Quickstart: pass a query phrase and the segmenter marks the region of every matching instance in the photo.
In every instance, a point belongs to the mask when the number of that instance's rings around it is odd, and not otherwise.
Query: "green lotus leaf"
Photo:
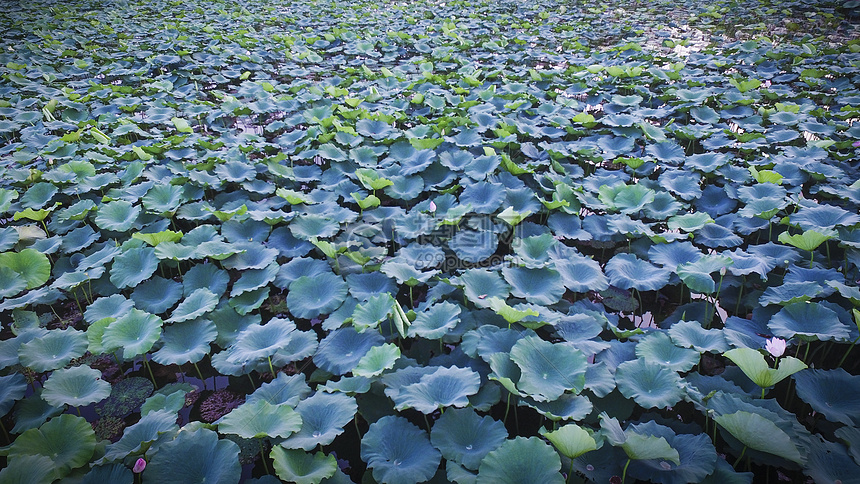
[[[821,413],[830,421],[843,423],[849,426],[860,426],[860,376],[854,376],[839,367],[832,370],[808,369],[794,374],[798,396],[810,405],[817,412]]]
[[[792,441],[789,435],[769,419],[757,413],[739,411],[731,414],[717,415],[714,419],[718,425],[727,431],[744,445],[752,449],[778,456],[802,465],[806,462],[806,458]]]
[[[0,298],[5,298],[15,296],[27,288],[27,281],[20,277],[19,273],[7,267],[0,267]]]
[[[184,389],[168,394],[160,393],[156,393],[147,398],[140,408],[141,417],[150,413],[158,411],[167,411],[175,414],[182,410],[185,406],[185,399],[188,392]]]
[[[136,286],[131,295],[135,307],[157,314],[163,313],[175,304],[182,297],[183,289],[183,285],[178,282],[158,276],[152,276],[150,279]],[[111,316],[116,317],[122,314],[111,314]]]
[[[304,451],[287,449],[282,446],[275,446],[270,453],[277,476],[282,480],[298,484],[318,484],[334,475],[338,468],[337,461],[334,455],[326,455],[321,452],[310,454]]]
[[[549,445],[536,437],[516,437],[511,440],[507,440],[498,448],[490,452],[481,462],[476,482],[478,484],[515,484],[527,482],[553,484],[563,483],[564,479],[560,473],[561,463],[559,456]]]
[[[503,267],[502,272],[505,278],[512,288],[512,294],[516,297],[524,298],[528,302],[541,305],[550,305],[559,301],[565,291],[561,276],[557,271],[548,268],[534,269],[515,267]]]
[[[15,273],[26,282],[26,289],[32,289],[40,286],[47,282],[51,274],[51,264],[46,255],[34,249],[24,249],[19,252],[8,252],[0,253],[0,268],[7,268]],[[10,287],[12,283],[8,283],[7,290],[12,291]],[[16,287],[21,284],[15,284]]]
[[[358,407],[354,398],[342,393],[329,393],[317,392],[312,396],[300,402],[296,407],[296,411],[301,416],[302,422],[301,429],[282,442],[283,447],[289,449],[303,449],[308,452],[319,445],[324,446],[333,442],[336,437],[344,432],[344,427],[355,417]]]
[[[583,389],[585,382],[585,374],[587,363],[585,355],[569,343],[551,343],[534,336],[528,336],[517,341],[510,351],[510,358],[520,368],[521,376],[517,385],[520,391],[539,401],[551,401],[556,399],[568,390],[578,394]]]
[[[480,307],[489,307],[489,303],[488,299],[495,297],[505,301],[510,293],[510,286],[503,280],[498,271],[492,271],[484,269],[468,269],[461,274],[459,278],[460,282],[464,285],[464,291],[470,302]]]
[[[404,418],[397,416],[385,416],[373,423],[361,441],[361,457],[372,471],[374,479],[383,484],[412,484],[429,480],[435,474],[441,460],[441,454],[431,445],[427,433],[414,425]]]
[[[159,184],[153,186],[141,199],[142,205],[147,211],[156,213],[165,216],[169,216],[173,214],[185,200],[183,187],[170,184]],[[181,236],[181,232],[180,235],[172,241],[178,241]]]
[[[540,434],[548,439],[563,456],[573,459],[585,453],[598,448],[598,443],[599,439],[595,441],[594,434],[573,423],[560,426],[557,430],[549,432],[542,428]]]
[[[674,343],[680,347],[689,348],[691,347],[700,353],[710,352],[717,353],[721,353],[728,351],[729,347],[722,330],[716,329],[704,329],[698,321],[680,321],[675,323],[669,328],[668,333]]]
[[[627,398],[632,398],[638,404],[644,408],[665,408],[673,405],[683,398],[684,393],[681,384],[681,379],[678,373],[662,366],[648,363],[642,358],[630,361],[625,361],[618,366],[615,376],[619,391]]]
[[[108,464],[110,465],[95,466],[85,475],[79,484],[99,484],[109,482],[113,484],[134,484],[134,475],[131,469],[121,464]]]
[[[430,414],[441,408],[450,406],[463,407],[469,404],[468,396],[476,394],[480,388],[480,375],[471,369],[454,367],[448,368],[440,367],[431,372],[420,377],[419,381],[404,386],[398,389],[398,393],[393,399],[398,410],[406,408],[413,408],[425,414]]]
[[[256,290],[247,292],[235,297],[229,299],[228,305],[241,315],[245,315],[259,308],[265,302],[269,295],[270,289],[269,287],[263,287]]]
[[[27,387],[27,383],[23,375],[19,373],[15,373],[7,376],[0,376],[0,416],[6,415],[12,407],[14,403],[24,397]]]
[[[347,293],[347,286],[342,278],[331,273],[327,273],[313,277],[303,276],[298,278],[291,284],[287,298],[287,306],[291,314],[299,318],[310,319],[330,313],[339,307],[346,297]]]
[[[280,372],[275,379],[268,383],[263,384],[247,397],[246,403],[253,403],[258,400],[262,400],[274,405],[278,405],[283,404],[295,407],[299,401],[311,393],[311,389],[307,384],[303,373],[290,376]]]
[[[136,286],[151,276],[156,271],[159,262],[156,256],[153,248],[147,247],[132,248],[123,252],[114,259],[111,270],[110,281],[119,289]]]
[[[56,407],[67,405],[78,407],[98,402],[108,397],[111,393],[111,387],[109,383],[100,379],[101,372],[86,366],[79,366],[66,369],[60,369],[53,372],[50,377],[44,384],[43,399],[50,404]]]
[[[109,230],[117,232],[127,232],[133,228],[141,211],[140,207],[123,200],[119,200],[106,203],[99,208],[94,221],[97,227],[105,230]]]
[[[353,326],[358,330],[362,332],[370,328],[375,328],[383,321],[387,319],[390,314],[394,309],[394,298],[388,293],[371,296],[366,302],[357,304],[353,313]]]
[[[163,365],[194,363],[198,362],[211,351],[210,344],[216,339],[217,331],[215,324],[209,320],[198,319],[178,324],[174,324],[165,328],[161,339],[163,343],[160,349],[152,354],[152,360]]]
[[[622,253],[616,255],[606,263],[605,270],[610,279],[611,284],[622,289],[635,289],[641,291],[659,290],[669,282],[669,270],[657,267],[647,261],[638,258],[634,255]]]
[[[380,346],[374,346],[361,358],[356,366],[352,371],[354,376],[372,377],[377,376],[387,369],[393,368],[395,363],[401,354],[400,348],[391,343],[387,343]]]
[[[315,365],[335,375],[342,375],[353,370],[362,358],[372,347],[381,345],[385,342],[383,336],[377,332],[367,331],[360,333],[350,327],[345,327],[333,331],[321,341],[318,349],[313,358]]]
[[[243,438],[287,437],[301,428],[302,424],[302,417],[291,407],[283,404],[273,405],[264,400],[260,400],[250,403],[244,403],[217,421],[219,432],[238,435]]]
[[[669,461],[680,466],[680,459],[679,452],[670,446],[666,438],[652,435],[644,435],[635,431],[635,428],[629,428],[623,432],[616,418],[610,418],[604,411],[600,416],[601,431],[608,442],[614,446],[621,447],[629,459],[637,460],[654,459],[660,459]]]
[[[160,337],[163,321],[155,315],[136,309],[132,309],[127,313],[112,323],[103,331],[102,344],[107,351],[112,352],[122,348],[124,358],[132,358],[148,352]]]
[[[406,284],[410,286],[414,286],[427,281],[438,271],[432,271],[422,272],[411,265],[406,263],[390,260],[383,263],[380,270],[384,274],[397,280],[398,284]]]
[[[849,338],[851,328],[842,322],[835,311],[819,303],[803,302],[796,302],[785,306],[768,321],[768,326],[774,335],[786,339],[798,337],[805,340],[844,340]]]
[[[53,418],[37,429],[30,429],[18,436],[12,444],[8,451],[8,457],[10,464],[20,457],[40,455],[51,459],[55,479],[65,477],[74,469],[81,467],[90,461],[96,448],[96,438],[92,427],[84,418],[67,414]]]
[[[12,433],[19,434],[27,430],[38,428],[49,419],[63,413],[65,407],[58,408],[51,405],[46,402],[41,398],[42,388],[36,390],[33,394],[18,401],[15,405],[15,409],[13,413],[15,420],[15,425],[12,429]]]
[[[144,484],[232,484],[240,481],[241,467],[238,460],[239,448],[234,442],[224,439],[219,440],[217,433],[201,428],[195,430],[179,432],[174,440],[163,444],[147,466],[145,471],[142,475]],[[179,461],[182,465],[176,466]]]
[[[32,185],[24,194],[21,198],[20,201],[21,206],[25,208],[40,209],[47,205],[53,197],[59,190],[54,184],[45,182],[39,182]]]
[[[134,303],[121,294],[116,294],[106,297],[100,297],[87,307],[84,313],[84,320],[90,324],[106,318],[116,318],[121,317],[134,308]]]
[[[233,344],[227,348],[227,360],[232,363],[243,364],[250,361],[271,357],[277,350],[287,344],[296,328],[295,323],[284,318],[274,318],[264,325],[250,325],[238,334]]]
[[[440,339],[457,325],[460,321],[459,316],[461,311],[460,306],[447,302],[435,303],[427,309],[418,314],[416,318],[409,327],[407,334],[410,336],[419,336],[428,339]]]
[[[51,330],[39,337],[22,344],[18,349],[18,355],[20,364],[40,373],[64,367],[73,359],[82,356],[87,351],[88,342],[86,333],[71,328]]]
[[[715,292],[717,288],[716,283],[710,274],[723,270],[732,264],[731,258],[723,256],[717,256],[707,255],[699,258],[696,261],[682,264],[678,266],[676,272],[690,290],[700,293],[707,294],[711,294]]]
[[[18,192],[13,189],[0,188],[0,213],[4,213],[8,211],[11,206],[12,201],[19,198]]]
[[[333,236],[338,232],[340,227],[336,221],[330,218],[319,215],[310,214],[306,215],[301,215],[292,220],[289,226],[291,232],[296,238],[304,240],[310,240],[314,238],[328,238]]]
[[[684,348],[674,345],[668,334],[661,332],[654,332],[642,338],[636,346],[636,353],[637,357],[642,358],[649,364],[660,365],[677,372],[687,372],[699,363],[700,355],[696,350]]]
[[[146,243],[154,247],[166,242],[177,242],[181,239],[183,235],[181,232],[177,232],[170,230],[159,231],[161,232],[149,233],[144,233],[136,232],[132,234],[132,238],[144,241]],[[189,248],[189,250],[194,250]]]
[[[769,367],[764,357],[760,351],[748,348],[736,348],[724,353],[724,356],[739,366],[746,376],[764,390],[774,385],[789,376],[808,367],[806,364],[796,358],[788,356],[779,359],[778,367],[775,369]]]
[[[207,288],[201,288],[195,290],[186,297],[177,307],[173,312],[171,318],[166,322],[175,323],[191,320],[200,317],[214,309],[218,305],[219,297]]]
[[[627,214],[633,214],[641,210],[654,201],[655,194],[654,190],[645,187],[641,185],[628,185],[621,184],[612,186],[601,186],[599,190],[599,200],[612,210]]]
[[[57,478],[52,459],[48,456],[36,454],[37,455],[22,455],[8,462],[6,467],[0,471],[0,482],[11,484],[50,484]]]
[[[477,470],[484,457],[490,452],[498,448],[507,439],[507,431],[502,423],[487,416],[481,417],[471,408],[458,409],[453,408],[447,410],[435,423],[431,430],[431,442],[442,454],[448,460],[458,463],[471,470]]]
[[[805,251],[813,251],[826,241],[832,238],[836,235],[835,231],[831,229],[825,230],[821,232],[809,229],[800,234],[790,235],[787,231],[781,233],[778,238],[779,242],[796,247]]]
[[[176,413],[168,410],[158,410],[146,414],[136,423],[124,429],[122,437],[116,442],[106,447],[104,461],[114,461],[123,459],[130,455],[142,455],[149,449],[151,444],[157,440],[164,434],[171,435],[178,429],[176,422]]]

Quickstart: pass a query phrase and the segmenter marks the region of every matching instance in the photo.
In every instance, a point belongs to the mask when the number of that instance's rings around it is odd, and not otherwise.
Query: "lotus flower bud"
[[[767,340],[765,345],[765,349],[773,356],[777,358],[783,355],[786,349],[787,345],[787,341],[780,338],[773,337]]]
[[[146,460],[143,458],[139,458],[136,462],[132,469],[134,473],[138,474],[142,472],[145,468],[147,464]]]
[[[432,201],[431,200],[429,207],[429,211],[435,213],[435,212],[437,208],[436,204]]]

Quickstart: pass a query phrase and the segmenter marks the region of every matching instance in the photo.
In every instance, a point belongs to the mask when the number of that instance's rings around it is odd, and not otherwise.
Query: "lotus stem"
[[[199,378],[203,384],[204,385],[204,389],[205,391],[206,384],[205,380],[196,362],[194,362],[193,365],[196,371]]]
[[[505,413],[503,419],[503,424],[506,424],[506,422],[508,415],[510,407],[510,399],[511,395],[509,392],[506,401],[506,406]]]
[[[250,373],[247,373],[247,374],[252,386],[252,388],[255,388],[256,386],[256,384],[253,379]],[[213,384],[214,386],[214,381]]]
[[[78,415],[79,417],[83,416],[81,414],[80,408],[78,405],[77,407],[75,407]]]
[[[813,268],[814,258],[814,250],[810,250],[810,268]]]
[[[276,377],[276,374],[273,368],[272,360],[270,354],[267,358],[268,363],[273,379]]]
[[[742,283],[740,286],[735,309],[734,314],[736,315],[739,313],[740,305],[743,293],[743,291],[745,284],[745,275],[743,275],[742,278]]]
[[[565,482],[567,484],[569,481],[574,470],[574,459],[570,459],[571,463],[568,472]]]
[[[431,430],[431,427],[428,420],[427,415],[422,413],[422,415],[424,419],[426,427],[428,432]]]
[[[143,363],[147,370],[149,374],[155,388],[157,389],[158,387],[155,378],[148,361],[145,353],[143,356]]]
[[[2,420],[0,420],[0,429],[3,433],[7,444],[11,444],[12,442],[4,424],[3,425]]]
[[[628,456],[628,459],[623,468],[622,475],[622,484],[624,484],[626,479],[626,475],[627,469],[631,461],[631,460]]]
[[[72,293],[76,302],[78,308],[81,313],[82,315],[84,311],[79,301],[76,291],[73,290]]]
[[[733,467],[737,467],[738,463],[740,462],[744,455],[747,448],[747,446],[745,445],[742,450],[742,451],[736,460],[733,465]]]
[[[266,462],[266,457],[262,439],[259,439],[261,461],[263,465],[265,471],[267,475],[270,475],[271,473]]]
[[[837,365],[836,368],[840,368],[841,366],[845,361],[855,345],[857,344],[858,340],[860,340],[860,336],[852,342],[850,346],[844,354]]]
[[[761,399],[765,399],[765,394],[766,390],[765,387],[762,387],[761,390]]]

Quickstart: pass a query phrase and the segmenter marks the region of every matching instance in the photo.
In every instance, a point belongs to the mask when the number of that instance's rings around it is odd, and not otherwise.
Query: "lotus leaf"
[[[165,365],[177,364],[181,365],[188,362],[195,363],[199,361],[210,352],[210,345],[215,339],[217,335],[217,330],[214,323],[208,320],[197,319],[179,324],[175,324],[165,328],[161,339],[163,343],[162,347],[152,354],[152,359],[158,363]]]
[[[329,445],[339,435],[344,432],[343,427],[353,419],[358,409],[355,399],[342,393],[327,393],[319,392],[301,402],[295,407],[302,420],[302,428],[282,442],[283,447],[289,449],[303,449],[308,452],[318,445],[324,446]]]
[[[836,312],[820,303],[802,302],[796,302],[785,306],[770,319],[768,326],[774,335],[786,339],[797,337],[807,340],[843,340],[849,337],[851,328],[841,322]]]
[[[4,469],[0,470],[0,482],[12,484],[51,484],[56,478],[57,474],[52,459],[44,455],[36,454],[34,455],[22,455],[13,460],[9,461]]]
[[[674,463],[660,458],[645,460],[637,460],[631,463],[630,470],[630,476],[641,479],[668,484],[680,484],[688,482],[700,482],[714,471],[718,458],[714,447],[707,435],[703,434],[677,434],[670,428],[652,421],[629,426],[629,430],[641,434],[664,439],[672,449],[677,450],[680,463]]]
[[[156,483],[167,484],[225,484],[238,482],[241,474],[241,468],[238,461],[239,447],[231,441],[225,439],[219,440],[216,432],[199,428],[191,431],[179,432],[174,440],[164,444],[148,464],[146,470],[142,475],[144,484]],[[177,466],[175,462],[183,462],[182,466]]]
[[[799,450],[788,435],[778,426],[767,418],[757,413],[738,411],[730,414],[718,415],[713,419],[723,428],[736,438],[744,445],[753,449],[782,457],[788,460],[802,464],[806,462],[806,457]]]
[[[51,330],[39,337],[22,344],[18,349],[18,355],[20,364],[40,373],[64,367],[73,359],[82,356],[87,350],[88,342],[86,333],[70,328],[62,330]]]
[[[362,332],[369,328],[375,328],[383,321],[387,319],[389,315],[394,309],[394,298],[388,293],[372,296],[364,303],[357,304],[353,313],[353,326],[358,330]]]
[[[275,471],[278,477],[286,481],[298,484],[318,484],[334,475],[338,468],[336,458],[332,455],[326,455],[321,452],[310,454],[304,451],[287,449],[282,446],[277,446],[272,449],[271,454]]]
[[[361,440],[361,457],[372,471],[374,479],[384,484],[412,484],[429,480],[435,474],[442,455],[432,446],[428,435],[403,417],[395,416],[385,416],[373,423]]]
[[[407,334],[411,336],[417,335],[427,339],[440,339],[457,325],[460,321],[459,317],[461,309],[458,305],[447,302],[442,302],[434,304],[424,311],[419,314],[410,326]]]
[[[274,405],[264,400],[258,400],[250,403],[247,402],[239,406],[215,422],[220,432],[238,435],[243,438],[287,437],[301,428],[302,424],[302,418],[293,408],[283,404]]]
[[[487,416],[481,417],[476,414],[474,410],[468,408],[462,409],[453,408],[447,411],[440,417],[431,429],[431,443],[438,449],[447,460],[456,462],[472,470],[477,470],[480,463],[487,454],[501,445],[507,437],[507,432],[502,423]]]
[[[140,207],[123,200],[118,200],[103,204],[99,208],[94,221],[97,226],[102,229],[118,232],[126,232],[133,228],[141,211]]]
[[[698,364],[700,359],[698,351],[677,346],[672,341],[669,335],[663,332],[654,332],[642,338],[636,346],[636,357],[643,358],[648,364],[661,365],[671,370],[679,372],[684,372],[688,371]]]
[[[821,413],[830,421],[843,423],[849,426],[855,426],[860,425],[860,411],[858,407],[860,400],[860,377],[852,375],[840,368],[830,370],[808,369],[795,373],[793,377],[796,383],[798,396],[810,405],[817,412]]]
[[[578,393],[583,389],[585,382],[585,373],[587,364],[585,355],[569,343],[550,343],[534,336],[528,336],[517,341],[510,350],[510,358],[519,367],[521,374],[518,384],[519,389],[538,401],[551,401],[557,399],[566,391]]]
[[[705,329],[697,321],[679,321],[669,328],[668,333],[674,343],[679,346],[685,348],[692,348],[701,353],[709,352],[722,353],[729,350],[724,334],[720,329]]]
[[[400,350],[395,344],[387,343],[380,346],[374,346],[361,358],[356,366],[352,371],[353,375],[365,377],[373,377],[378,375],[387,369],[392,369],[397,359],[402,355]]]
[[[65,477],[71,470],[81,467],[90,461],[96,448],[96,439],[94,431],[88,422],[82,417],[66,414],[53,418],[38,428],[28,430],[17,437],[7,452],[10,465],[20,458],[26,456],[44,456],[51,459],[54,479]]]
[[[631,398],[644,408],[665,408],[673,405],[683,398],[680,375],[666,367],[647,363],[645,359],[639,358],[635,360],[625,362],[618,365],[615,376],[619,391],[627,398]]]
[[[395,401],[395,407],[400,410],[407,408],[413,408],[425,414],[430,414],[441,408],[450,406],[463,407],[469,404],[468,396],[476,394],[480,387],[480,375],[471,369],[454,367],[448,368],[441,367],[423,375],[416,382],[397,388],[398,392],[396,396],[391,398]]]
[[[640,291],[659,290],[669,281],[669,272],[665,269],[659,268],[648,262],[638,258],[632,254],[618,254],[607,262],[605,270],[613,286],[623,289],[635,289]]]
[[[507,440],[498,448],[490,452],[481,462],[476,483],[480,484],[489,483],[498,483],[511,484],[527,482],[536,482],[557,484],[565,482],[560,473],[561,463],[559,456],[551,447],[537,437],[517,437],[511,440]]]
[[[218,296],[207,288],[201,288],[193,291],[179,304],[173,312],[171,318],[166,322],[177,323],[194,319],[200,317],[213,310],[217,305],[219,299]]]
[[[372,347],[381,345],[384,341],[383,336],[377,332],[369,331],[361,333],[350,327],[345,327],[333,331],[321,341],[318,349],[314,357],[314,363],[321,368],[333,374],[342,375],[354,369],[361,359]]]
[[[275,379],[270,382],[263,384],[247,397],[246,403],[253,403],[258,400],[262,400],[274,405],[286,405],[294,407],[298,404],[300,400],[307,396],[311,391],[305,380],[303,373],[289,376],[284,373],[279,373]]]
[[[98,402],[108,397],[111,393],[111,387],[109,383],[100,379],[101,372],[86,366],[78,366],[67,369],[62,369],[54,371],[45,383],[42,398],[50,404],[56,407],[67,405],[78,407]]]
[[[130,358],[147,353],[161,336],[163,321],[155,315],[136,309],[131,310],[107,326],[102,337],[102,344],[107,351],[112,352],[122,348],[124,358]]]
[[[509,295],[510,288],[502,278],[497,271],[491,271],[483,269],[468,269],[461,274],[459,280],[464,286],[464,291],[469,300],[478,307],[488,307],[489,303],[488,298],[497,297],[503,300]]]
[[[158,276],[154,276],[141,284],[137,285],[131,295],[131,298],[134,302],[135,307],[157,314],[163,313],[175,304],[182,296],[183,287],[181,283]],[[110,317],[116,317],[118,314],[111,314]]]
[[[155,254],[155,249],[148,247],[128,249],[117,256],[114,260],[111,270],[110,281],[119,289],[136,286],[148,278],[156,271],[159,262]]]
[[[23,375],[17,373],[6,376],[0,376],[0,416],[6,415],[12,407],[13,404],[24,396],[27,386],[26,381]]]
[[[557,430],[548,432],[541,428],[541,434],[549,440],[563,456],[573,459],[585,453],[598,448],[598,440],[595,440],[593,432],[590,432],[575,424],[572,423],[561,426]]]
[[[512,287],[512,294],[516,297],[520,297],[531,303],[545,305],[550,305],[559,301],[564,293],[564,286],[560,273],[549,268],[531,269],[516,267],[503,267],[502,272],[506,280]]]
[[[294,322],[281,318],[274,318],[264,325],[250,325],[238,334],[234,342],[227,350],[227,360],[232,363],[242,363],[271,357],[277,350],[287,344],[296,328]]]
[[[347,285],[342,278],[330,273],[318,275],[312,278],[307,276],[300,277],[291,284],[287,298],[287,305],[291,314],[299,318],[310,319],[321,315],[330,313],[342,304],[347,294]]]
[[[26,283],[25,289],[32,289],[41,286],[50,278],[51,272],[51,264],[46,255],[34,249],[24,249],[19,252],[8,252],[0,253],[0,269],[5,268],[12,271]],[[19,283],[14,286],[6,286],[6,292],[14,294],[13,287],[18,287]]]

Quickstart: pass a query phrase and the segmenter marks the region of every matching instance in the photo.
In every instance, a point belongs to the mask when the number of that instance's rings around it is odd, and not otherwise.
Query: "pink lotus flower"
[[[435,212],[437,208],[436,204],[432,201],[431,200],[429,207],[429,211],[435,213]]]
[[[132,469],[134,473],[138,474],[142,472],[145,468],[147,464],[146,460],[143,458],[139,458],[136,462]]]
[[[854,147],[860,147],[860,141],[856,141],[851,145]]]
[[[780,338],[773,337],[766,341],[765,348],[773,357],[777,358],[783,355],[786,349],[787,345],[787,341]]]

